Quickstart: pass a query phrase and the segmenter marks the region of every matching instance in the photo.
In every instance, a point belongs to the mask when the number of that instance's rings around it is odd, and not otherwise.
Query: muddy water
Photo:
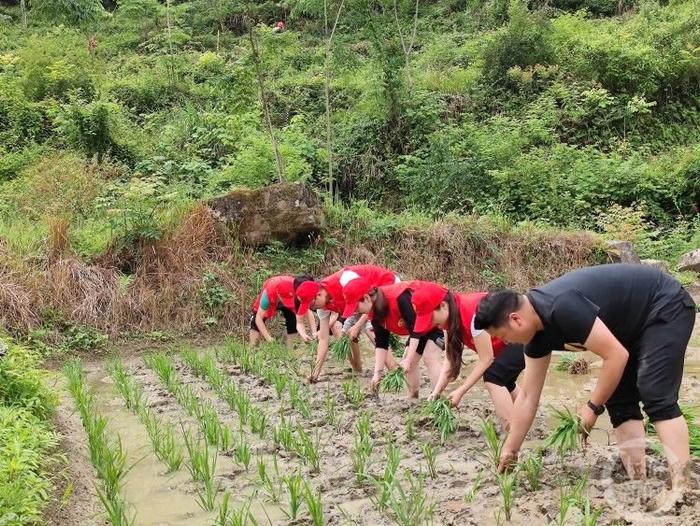
[[[205,512],[197,505],[190,479],[184,463],[178,472],[166,475],[164,466],[153,454],[148,436],[145,428],[133,414],[125,409],[121,397],[116,393],[112,380],[102,368],[93,367],[87,370],[87,380],[91,389],[95,392],[99,412],[107,417],[109,429],[117,431],[128,454],[128,465],[132,466],[126,478],[125,495],[127,502],[137,510],[136,523],[142,525],[168,525],[173,526],[193,524],[206,524],[211,522],[213,514]]]

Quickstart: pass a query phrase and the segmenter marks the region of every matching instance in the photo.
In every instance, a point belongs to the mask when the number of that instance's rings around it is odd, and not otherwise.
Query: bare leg
[[[260,333],[256,331],[250,329],[249,334],[249,344],[252,348],[258,345],[260,338]]]
[[[645,478],[646,474],[645,453],[645,434],[642,420],[628,420],[615,428],[615,434],[621,459],[629,478],[634,480]]]
[[[288,348],[292,348],[295,340],[296,334],[286,334],[285,337],[285,346]]]
[[[391,350],[388,350],[385,357],[385,365],[388,370],[392,370],[396,368],[397,364]]]
[[[362,365],[361,350],[358,342],[352,341],[350,345],[351,349],[349,359],[352,368],[355,373],[363,373]]]
[[[500,422],[502,430],[507,431],[509,428],[512,410],[515,398],[512,392],[509,392],[507,388],[490,382],[485,382],[485,384],[493,403],[495,412]]]
[[[665,451],[671,477],[672,491],[678,493],[682,496],[689,488],[690,481],[689,433],[685,418],[682,416],[671,419],[655,422],[655,426]]]
[[[429,340],[426,345],[423,354],[423,360],[426,366],[432,389],[434,389],[439,379],[442,368],[442,350],[431,340]]]

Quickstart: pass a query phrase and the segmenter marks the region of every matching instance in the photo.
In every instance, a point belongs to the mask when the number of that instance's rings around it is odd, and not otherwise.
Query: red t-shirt
[[[272,318],[276,314],[278,302],[290,310],[295,311],[294,292],[294,276],[282,275],[280,276],[274,276],[265,281],[260,292],[252,306],[254,312],[260,308],[260,303],[263,292],[266,293],[270,305],[266,311],[266,319]]]
[[[348,266],[322,279],[321,284],[328,294],[328,300],[324,309],[342,314],[345,307],[345,301],[343,295],[343,288],[349,280],[355,279],[359,277],[366,279],[372,287],[378,287],[395,283],[397,278],[393,272],[385,268],[374,265],[356,265],[354,266]]]

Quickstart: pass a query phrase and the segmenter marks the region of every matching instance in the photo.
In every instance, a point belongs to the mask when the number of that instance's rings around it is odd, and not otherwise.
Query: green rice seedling
[[[97,496],[104,508],[107,521],[113,526],[131,526],[135,524],[135,517],[133,513],[129,514],[128,506],[125,501],[120,495],[110,496],[98,487],[96,490]]]
[[[222,398],[228,405],[231,410],[236,410],[237,401],[239,397],[239,391],[235,384],[231,382],[226,382],[222,387],[220,394]]]
[[[498,473],[496,476],[497,483],[502,497],[502,510],[507,521],[511,520],[512,509],[518,484],[517,471],[509,471],[511,472]]]
[[[239,391],[235,401],[235,406],[241,428],[248,424],[249,417],[251,408],[251,403],[250,399],[246,393]]]
[[[568,408],[560,410],[552,407],[555,417],[559,423],[553,432],[548,436],[542,447],[546,449],[553,447],[556,449],[560,456],[564,456],[567,452],[580,449],[581,445],[579,438],[582,429],[579,417],[571,412]]]
[[[122,444],[120,436],[118,434],[115,439],[111,443],[105,440],[100,448],[99,459],[95,466],[97,470],[98,477],[102,479],[107,496],[115,496],[119,494],[123,485],[123,480],[129,470],[126,465],[127,456]]]
[[[200,428],[207,443],[212,446],[217,447],[219,443],[220,430],[221,426],[217,411],[210,402],[205,403],[200,403],[198,406],[197,417],[199,422]]]
[[[447,438],[455,433],[457,429],[457,419],[448,400],[444,398],[439,398],[429,402],[425,405],[425,414],[433,419],[433,427],[440,433],[441,443],[445,442]]]
[[[348,360],[351,352],[351,345],[350,338],[346,336],[342,336],[336,340],[331,344],[330,351],[331,356],[335,359],[340,362],[344,362]]]
[[[566,352],[561,354],[559,359],[554,369],[561,372],[567,372],[570,374],[586,374],[588,371],[588,363],[579,353],[571,352]]]
[[[483,475],[483,471],[479,471],[472,484],[472,485],[465,495],[464,500],[468,503],[472,503],[475,499],[477,494],[481,487],[483,483],[484,476]]]
[[[218,510],[217,516],[213,526],[258,526],[258,523],[250,512],[251,501],[250,499],[242,506],[238,509],[231,508],[230,503],[230,492],[225,492],[222,497]]]
[[[161,381],[168,391],[174,394],[179,384],[179,379],[174,365],[169,357],[161,353],[156,353],[145,357],[144,361],[148,367],[154,370]]]
[[[369,416],[365,413],[359,417],[356,423],[356,431],[354,437],[353,447],[351,451],[351,458],[357,484],[362,485],[366,483],[369,479],[369,467],[371,454],[373,450],[373,443],[370,436],[369,423]]]
[[[421,445],[421,449],[428,468],[428,472],[431,478],[436,479],[437,475],[435,463],[437,455],[437,450],[430,442],[426,442]]]
[[[492,466],[497,467],[499,463],[501,452],[505,439],[500,439],[496,426],[490,416],[487,418],[481,420],[481,431],[487,446],[487,455]]]
[[[380,511],[384,511],[387,507],[394,489],[396,477],[396,473],[401,460],[401,455],[400,450],[393,442],[387,443],[386,454],[386,463],[382,477],[373,481],[378,490],[378,496],[372,499],[374,504]]]
[[[358,381],[355,378],[344,381],[342,384],[342,388],[346,399],[350,404],[353,408],[357,409],[362,406],[365,396]]]
[[[200,359],[198,354],[195,350],[191,349],[186,350],[182,351],[181,356],[182,360],[189,368],[194,376],[201,378],[205,378],[205,372],[202,361]]]
[[[274,478],[269,475],[266,465],[262,457],[258,457],[257,462],[257,471],[261,486],[270,500],[275,503],[280,501],[282,489],[279,484],[280,479],[277,461],[277,457],[273,456],[273,464],[275,472]]]
[[[304,485],[304,491],[303,495],[310,518],[313,526],[324,526],[324,522],[322,500],[320,491],[315,492],[309,484],[305,482]]]
[[[521,463],[521,468],[527,479],[529,487],[531,491],[537,491],[540,486],[540,475],[543,467],[542,452],[538,452],[531,455]]]
[[[297,432],[296,449],[297,453],[310,468],[312,473],[320,473],[320,454],[319,450],[320,440],[320,436],[318,430],[316,430],[316,434],[314,439],[307,433],[301,425],[297,425]]]
[[[156,455],[159,459],[167,465],[169,473],[179,470],[183,460],[183,454],[181,446],[177,442],[175,436],[175,431],[171,425],[167,424],[161,426],[160,433],[160,437],[158,441],[158,447],[154,447]]]
[[[416,416],[414,412],[410,411],[406,413],[405,421],[406,435],[407,440],[411,441],[416,438],[415,427]]]
[[[393,333],[390,333],[389,342],[389,347],[394,356],[400,358],[402,357],[405,350],[405,342],[397,335]]]
[[[380,382],[380,390],[387,392],[398,393],[406,387],[406,378],[404,370],[400,367],[397,367],[385,375]]]
[[[143,392],[133,378],[128,375],[121,361],[115,359],[107,362],[107,369],[115,383],[122,397],[127,408],[136,413],[143,403]]]
[[[202,489],[196,490],[196,503],[205,511],[213,511],[215,506],[216,496],[218,488],[213,478],[204,480]]]
[[[193,481],[204,482],[209,479],[213,479],[216,468],[217,458],[216,449],[212,456],[206,442],[201,441],[198,437],[194,437],[189,430],[184,430],[183,433],[186,448],[189,458],[187,464],[188,470]]]
[[[602,507],[597,507],[593,506],[589,498],[587,496],[579,502],[579,507],[581,515],[580,522],[580,526],[597,526],[601,516],[604,511]]]
[[[404,489],[403,485],[399,483],[396,484],[390,500],[390,507],[394,515],[394,519],[399,526],[415,526],[430,522],[434,514],[435,504],[429,502],[427,494],[424,485],[424,476],[421,472],[415,477],[408,469],[405,473],[405,479],[408,484],[408,489]]]
[[[294,402],[298,397],[301,387],[301,383],[295,380],[289,380],[287,385],[287,389],[289,394],[290,403],[293,408]]]
[[[251,454],[250,446],[245,435],[241,433],[237,442],[234,448],[234,458],[237,463],[243,467],[248,471],[250,466]]]
[[[285,450],[290,452],[294,451],[295,443],[293,428],[291,426],[284,418],[281,418],[279,423],[273,430],[273,440],[276,446],[281,447]]]
[[[297,474],[292,476],[286,477],[283,480],[287,491],[288,499],[288,511],[284,511],[288,518],[293,521],[296,520],[300,509],[303,496],[302,494],[303,490],[303,479]]]
[[[199,418],[200,407],[201,403],[199,398],[195,393],[190,385],[179,384],[175,389],[174,393],[173,393],[178,403],[187,411],[189,415]]]
[[[249,417],[249,421],[252,432],[256,434],[261,438],[265,438],[267,427],[267,416],[265,412],[261,409],[255,406],[251,408]]]
[[[214,359],[211,354],[206,354],[202,360],[202,367],[206,378],[211,387],[218,393],[220,393],[222,388],[226,381],[226,376],[217,367]]]
[[[287,386],[287,379],[286,375],[282,374],[278,371],[277,371],[273,379],[273,385],[278,399],[281,400]]]
[[[560,490],[559,509],[557,517],[557,523],[559,526],[563,526],[569,521],[567,521],[570,509],[577,506],[584,501],[588,497],[584,497],[588,482],[588,476],[586,475],[578,479],[575,484],[567,486],[561,485]]]
[[[338,421],[337,406],[336,400],[332,393],[328,390],[327,390],[324,398],[325,418],[327,424],[334,427],[336,426]]]

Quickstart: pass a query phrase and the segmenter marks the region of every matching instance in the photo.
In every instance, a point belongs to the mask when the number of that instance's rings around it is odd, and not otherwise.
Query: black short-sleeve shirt
[[[583,350],[596,318],[600,318],[621,343],[631,352],[635,352],[635,344],[645,327],[655,320],[656,316],[665,305],[681,298],[681,286],[679,282],[664,272],[645,265],[614,264],[590,267],[573,271],[528,292],[527,296],[545,326],[525,347],[525,355],[536,358],[545,356],[553,350],[572,349]]]

